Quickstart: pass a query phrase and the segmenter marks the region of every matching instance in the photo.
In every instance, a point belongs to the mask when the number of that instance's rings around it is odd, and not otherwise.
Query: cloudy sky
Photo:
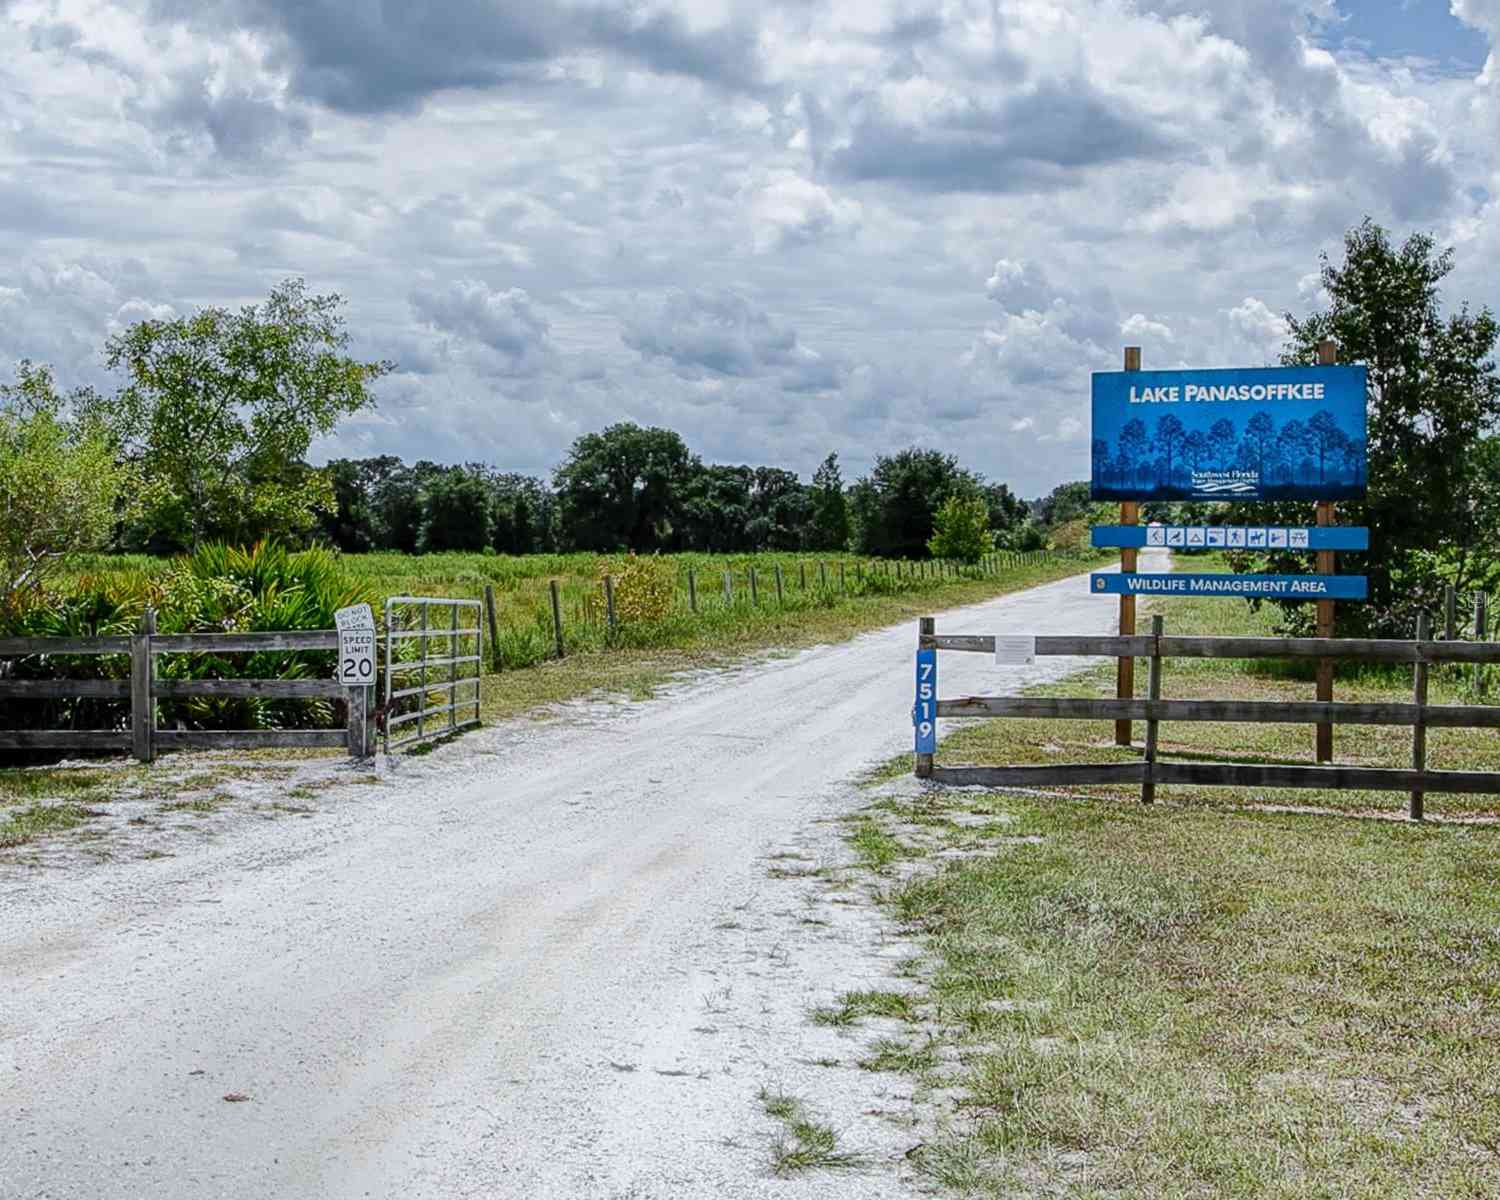
[[[672,426],[708,459],[811,468],[831,449],[857,474],[876,453],[915,443],[944,449],[1029,496],[1088,471],[1088,372],[1118,366],[1122,344],[1142,344],[1146,367],[1264,365],[1281,344],[1281,313],[1316,306],[1318,256],[1367,212],[1399,231],[1430,229],[1459,252],[1449,295],[1499,307],[1500,198],[1500,0],[1319,0],[115,0],[0,0],[0,372],[21,356],[53,363],[64,383],[104,383],[99,348],[109,333],[145,316],[252,302],[289,274],[343,295],[360,354],[398,360],[375,412],[347,424],[319,455],[391,453],[546,473],[576,435],[621,419]]]

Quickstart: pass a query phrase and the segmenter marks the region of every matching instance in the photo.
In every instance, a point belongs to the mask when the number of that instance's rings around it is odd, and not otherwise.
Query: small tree
[[[987,503],[981,496],[956,494],[948,497],[934,516],[935,531],[927,545],[929,552],[936,558],[974,563],[994,549],[994,539],[989,527],[989,511]]]
[[[49,574],[65,564],[70,555],[106,548],[117,522],[140,494],[135,472],[117,462],[112,442],[101,428],[90,421],[69,419],[65,402],[55,392],[50,371],[23,361],[18,370],[18,384],[0,386],[0,567],[0,612],[13,607],[42,588]]]
[[[814,474],[811,489],[811,501],[812,511],[809,534],[809,549],[828,550],[842,550],[847,547],[851,534],[851,520],[837,453],[830,453]]]
[[[245,541],[265,533],[308,533],[319,510],[334,507],[332,487],[324,474],[303,464],[314,436],[329,434],[343,417],[374,405],[370,384],[395,368],[388,362],[359,362],[345,355],[348,342],[337,295],[309,296],[301,279],[292,279],[275,288],[264,306],[248,306],[237,312],[211,306],[190,317],[140,321],[106,343],[106,365],[125,372],[128,383],[115,397],[97,400],[90,408],[147,476],[164,484],[170,499],[152,515],[157,531],[180,544],[195,544],[209,537]]]

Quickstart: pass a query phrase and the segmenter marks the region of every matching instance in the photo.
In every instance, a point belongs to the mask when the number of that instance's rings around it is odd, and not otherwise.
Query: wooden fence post
[[[819,565],[819,587],[825,594],[828,590],[827,565],[825,561],[820,560]]]
[[[612,576],[607,574],[604,578],[604,585],[606,605],[607,625],[609,634],[612,638],[616,631],[616,616],[613,581]]]
[[[781,566],[778,562],[774,567],[775,586],[778,606],[783,606],[784,602],[783,583],[783,575]]]
[[[131,636],[131,685],[132,745],[134,757],[141,762],[150,763],[154,761],[155,752],[154,745],[155,717],[153,693],[154,660],[152,638],[156,631],[156,614],[154,609],[147,607],[143,614],[140,633]]]
[[[1414,670],[1414,687],[1413,702],[1418,710],[1413,730],[1412,765],[1415,772],[1425,772],[1426,727],[1424,719],[1424,711],[1428,696],[1428,665],[1423,656],[1423,646],[1429,639],[1429,617],[1424,611],[1418,617],[1416,638],[1418,656]],[[1424,820],[1424,791],[1420,782],[1410,792],[1409,807],[1409,818],[1414,821]]]
[[[1132,699],[1134,695],[1134,657],[1127,655],[1117,659],[1117,699]],[[1136,597],[1122,594],[1119,599],[1118,614],[1119,635],[1132,637],[1136,631]],[[1129,747],[1133,741],[1132,723],[1127,718],[1115,721],[1115,744]],[[1122,501],[1120,507],[1120,524],[1135,525],[1139,519],[1139,505],[1137,501]],[[1123,353],[1123,369],[1128,372],[1141,370],[1141,348],[1126,346]],[[1132,546],[1121,549],[1121,573],[1134,573],[1138,567],[1138,550]]]
[[[749,567],[749,587],[753,607],[758,607],[758,589],[756,568],[753,565]]]
[[[1145,760],[1146,768],[1142,786],[1142,801],[1146,804],[1154,803],[1155,796],[1154,766],[1157,756],[1159,720],[1154,714],[1148,717],[1146,731]],[[1163,633],[1164,619],[1160,614],[1152,617],[1152,653],[1149,666],[1148,696],[1153,705],[1161,699],[1162,658],[1160,652],[1160,641]]]
[[[559,586],[557,580],[551,580],[550,585],[550,595],[555,637],[556,656],[560,659],[565,656],[564,638],[560,599]]]
[[[726,570],[723,575],[723,588],[726,606],[731,608],[734,602],[733,589],[733,576],[731,570]]]
[[[917,778],[931,778],[934,766],[934,755],[921,753],[915,755],[914,772]],[[918,651],[922,648],[921,642],[923,637],[935,635],[935,618],[929,617],[919,618],[919,634]],[[936,712],[936,703],[934,703],[934,715]]]
[[[484,591],[484,601],[491,641],[493,666],[495,671],[501,670],[503,666],[499,640],[494,591],[493,585],[486,584]]]
[[[1487,629],[1486,594],[1482,591],[1476,594],[1475,601],[1475,641],[1480,642],[1487,640]],[[1474,666],[1473,684],[1476,694],[1482,696],[1484,692],[1484,669],[1483,664],[1476,662]]]
[[[846,593],[845,562],[841,559],[838,564],[838,568],[839,590],[841,594]]]
[[[688,567],[688,583],[689,589],[690,611],[696,614],[698,610],[695,577],[695,573],[693,567]]]

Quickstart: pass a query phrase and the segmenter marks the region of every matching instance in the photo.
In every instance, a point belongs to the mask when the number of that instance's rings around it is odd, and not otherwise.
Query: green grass
[[[1336,821],[1299,815],[1181,810],[1063,800],[1013,801],[1014,815],[1044,839],[959,862],[894,894],[894,915],[924,933],[939,965],[928,1000],[939,1013],[934,1035],[964,1050],[962,1073],[942,1083],[964,1089],[963,1119],[925,1149],[922,1166],[936,1183],[959,1194],[1101,1196],[1494,1196],[1500,1173],[1500,1080],[1493,1070],[1495,1037],[1500,1036],[1500,844],[1490,828]],[[929,1066],[895,1045],[877,1048],[874,1064],[921,1075]],[[937,798],[938,809],[973,798]]]
[[[801,1101],[787,1094],[770,1092],[763,1088],[760,1097],[765,1114],[782,1123],[783,1131],[772,1146],[772,1172],[778,1176],[785,1177],[813,1169],[848,1169],[863,1166],[863,1161],[858,1155],[839,1150],[837,1134],[829,1126],[819,1123],[809,1115]]]
[[[845,992],[833,1007],[818,1007],[811,1014],[812,1023],[829,1026],[850,1026],[863,1017],[882,1017],[913,1021],[917,1016],[913,1000],[904,993],[871,990]]]
[[[13,849],[30,843],[40,836],[76,828],[99,813],[74,803],[55,804],[33,803],[26,807],[13,810],[0,819],[0,849]]]

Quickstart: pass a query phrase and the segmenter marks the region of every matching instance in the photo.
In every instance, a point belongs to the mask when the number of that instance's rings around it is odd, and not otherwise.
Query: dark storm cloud
[[[1118,99],[1106,99],[1081,81],[1074,87],[1048,81],[1029,93],[994,105],[975,104],[920,126],[896,121],[878,107],[854,122],[849,144],[834,150],[827,163],[833,173],[851,180],[891,180],[919,190],[939,192],[1015,192],[1044,191],[1075,184],[1079,169],[1131,160],[1163,158],[1178,149],[1178,143]]]
[[[277,44],[276,62],[289,70],[296,94],[345,112],[366,114],[417,109],[431,94],[451,88],[483,88],[540,78],[540,66],[560,55],[589,50],[616,52],[659,73],[691,76],[736,87],[749,86],[758,74],[755,34],[747,29],[691,31],[673,14],[642,15],[633,6],[613,4],[576,6],[503,0],[446,0],[440,4],[383,2],[379,0],[220,0],[208,5],[196,0],[155,0],[153,10],[160,20],[180,20],[192,25],[229,23],[269,33]]]

